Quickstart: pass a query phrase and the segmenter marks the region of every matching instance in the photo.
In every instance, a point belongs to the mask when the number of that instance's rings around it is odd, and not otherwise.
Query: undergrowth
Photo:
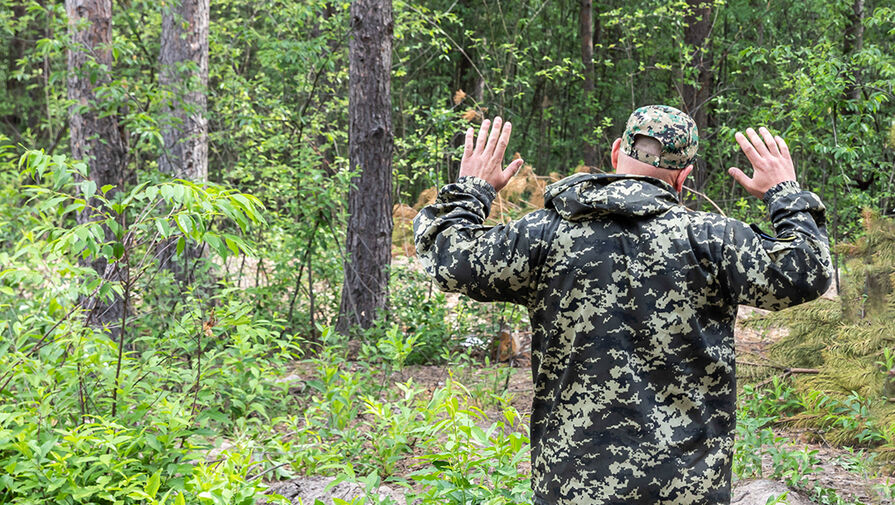
[[[433,290],[418,271],[398,265],[392,271],[394,310],[382,315],[379,325],[349,341],[322,324],[305,333],[290,331],[296,318],[263,309],[272,299],[255,297],[265,287],[235,288],[218,267],[253,248],[246,232],[265,222],[255,198],[214,185],[153,179],[151,175],[127,193],[94,187],[84,178],[82,166],[63,157],[30,151],[17,165],[0,149],[0,504],[159,504],[159,505],[289,503],[284,497],[268,492],[269,485],[291,477],[329,475],[335,482],[354,482],[361,491],[351,504],[392,504],[392,497],[378,493],[383,483],[402,491],[410,504],[488,504],[488,505],[531,503],[528,419],[511,405],[510,368],[489,364],[495,350],[493,334],[526,325],[524,311],[507,304],[478,305],[465,298],[452,300]],[[800,388],[774,382],[771,392],[747,391],[739,426],[734,469],[741,478],[764,475],[779,478],[798,489],[811,486],[809,477],[818,467],[811,451],[793,452],[769,430],[769,422],[812,423],[825,438],[842,432],[864,446],[886,451],[895,435],[874,413],[887,405],[858,391],[851,395],[804,394]],[[197,260],[196,282],[185,282],[156,261],[157,244],[175,244],[177,255],[189,248],[206,248],[207,254]],[[95,298],[111,305],[122,301],[127,310],[116,326],[89,324],[83,300]],[[435,362],[443,364],[446,374],[438,385],[421,385],[406,377],[408,365]],[[74,217],[95,200],[78,198],[86,192],[103,205],[94,207],[94,221],[83,223]],[[884,374],[893,368],[894,355],[880,354],[871,374]],[[90,263],[101,259],[122,275],[99,277]],[[774,462],[770,474],[760,465],[765,454]],[[812,490],[831,504],[836,493]]]
[[[881,463],[895,464],[895,334],[895,221],[864,211],[864,236],[852,244],[841,244],[838,249],[844,259],[842,290],[837,300],[823,299],[751,320],[747,324],[759,326],[774,325],[789,328],[789,334],[770,347],[770,357],[780,366],[816,369],[817,373],[799,374],[793,384],[802,407],[785,420],[793,426],[810,429],[825,441],[837,445],[855,445],[875,449]]]
[[[774,429],[781,426],[801,425],[800,421],[809,418],[815,434],[821,439],[828,433],[845,428],[856,434],[854,442],[865,447],[849,447],[846,452],[851,456],[838,460],[839,466],[863,480],[879,477],[887,473],[879,466],[878,453],[868,452],[867,445],[882,439],[891,441],[895,433],[890,429],[878,425],[868,418],[863,399],[856,396],[842,401],[817,392],[804,396],[793,385],[792,381],[775,377],[767,386],[757,388],[747,384],[740,395],[733,463],[733,472],[735,479],[767,478],[779,481],[806,494],[817,504],[858,505],[862,502],[844,499],[837,491],[819,483],[815,475],[823,471],[817,449],[809,449],[777,433]],[[886,482],[872,486],[875,497],[871,503],[889,503],[895,494],[895,483]]]

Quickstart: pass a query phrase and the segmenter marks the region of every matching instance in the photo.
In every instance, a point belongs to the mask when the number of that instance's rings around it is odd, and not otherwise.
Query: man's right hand
[[[482,179],[489,183],[497,191],[501,190],[522,166],[524,160],[520,159],[512,161],[504,170],[503,161],[513,125],[509,122],[504,123],[500,117],[496,117],[492,126],[490,121],[486,119],[482,123],[477,141],[473,145],[474,131],[472,127],[467,130],[464,153],[461,162],[459,176],[470,176]]]
[[[774,136],[762,126],[759,130],[761,137],[753,128],[748,128],[745,136],[740,132],[735,133],[735,138],[752,166],[754,174],[750,179],[740,168],[732,167],[728,169],[728,173],[753,196],[761,199],[768,190],[780,183],[786,181],[796,181],[796,176],[794,166],[787,144],[780,136]]]

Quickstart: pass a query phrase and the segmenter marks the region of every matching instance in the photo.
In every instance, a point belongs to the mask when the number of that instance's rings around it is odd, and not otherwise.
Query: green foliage
[[[452,345],[453,332],[448,323],[449,315],[445,294],[432,288],[431,280],[422,272],[405,266],[396,265],[391,268],[390,285],[390,309],[383,321],[391,320],[393,325],[386,333],[387,337],[389,331],[409,334],[413,341],[413,348],[404,359],[408,364],[419,364],[437,362],[444,348]],[[382,330],[374,330],[369,337],[376,339],[378,335],[382,335]],[[378,336],[380,346],[389,340]],[[393,341],[396,334],[390,337]]]
[[[413,479],[428,486],[422,493],[411,495],[411,499],[426,503],[465,504],[469,503],[498,504],[531,503],[531,484],[529,476],[519,474],[518,465],[529,456],[529,441],[527,433],[527,424],[511,406],[504,404],[502,409],[503,419],[483,429],[477,425],[487,418],[482,411],[459,400],[448,387],[433,394],[432,402],[437,412],[443,411],[446,417],[434,426],[432,432],[440,449],[422,457],[432,465],[410,475]],[[468,399],[470,395],[461,385],[457,385]]]
[[[807,375],[796,382],[802,408],[788,420],[798,426],[814,428],[823,432],[824,439],[837,444],[857,444],[878,448],[882,461],[891,461],[895,439],[895,409],[890,399],[895,397],[892,380],[895,363],[892,350],[895,344],[895,227],[891,220],[866,211],[864,215],[864,235],[853,244],[841,244],[836,248],[845,257],[843,287],[838,300],[821,300],[762,317],[750,324],[772,324],[788,326],[789,334],[771,347],[771,357],[788,366],[818,368],[820,373]]]
[[[201,186],[185,181],[154,183],[148,180],[124,192],[111,187],[98,188],[84,177],[84,165],[31,150],[21,158],[19,176],[5,178],[0,216],[19,225],[3,239],[13,244],[12,253],[0,251],[0,310],[4,315],[0,331],[0,459],[5,476],[0,481],[0,500],[9,503],[251,503],[263,484],[244,478],[254,463],[249,455],[231,454],[226,465],[197,465],[211,444],[210,434],[228,431],[241,424],[263,422],[283,407],[276,397],[284,387],[274,382],[278,366],[295,355],[295,343],[278,332],[276,324],[253,315],[252,309],[226,288],[205,296],[196,291],[179,295],[180,310],[161,311],[146,302],[157,298],[156,290],[165,278],[156,260],[159,243],[177,244],[178,254],[186,243],[203,244],[221,259],[253,248],[242,237],[221,229],[220,222],[231,221],[239,231],[263,220],[259,203],[253,197],[212,185]],[[82,301],[89,296],[128,297],[129,316],[120,341],[112,340],[103,329],[84,325]],[[99,259],[129,274],[114,280],[99,278],[92,268],[80,265]],[[15,197],[7,190],[11,186],[25,188]],[[16,166],[7,158],[3,173]],[[77,214],[90,216],[92,220],[74,220]],[[134,291],[145,297],[133,300]]]
[[[740,396],[740,406],[737,417],[736,439],[734,445],[733,472],[735,479],[768,478],[781,481],[791,488],[805,492],[814,502],[832,504],[849,504],[854,502],[845,500],[832,489],[821,485],[813,476],[823,471],[817,449],[795,448],[795,443],[775,433],[775,427],[790,421],[793,415],[798,416],[807,408],[814,408],[825,415],[836,417],[844,412],[836,412],[840,405],[826,395],[818,404],[816,400],[823,395],[816,392],[814,398],[809,399],[801,396],[789,381],[774,380],[770,387],[761,390],[747,384]],[[851,459],[863,468],[851,471],[861,470],[864,478],[878,473],[867,468],[868,458]],[[879,485],[877,491],[881,498],[892,489]],[[836,418],[844,419],[844,415]]]
[[[277,479],[303,473],[336,475],[362,484],[368,504],[382,501],[372,491],[384,479],[396,480],[413,452],[429,455],[415,482],[420,500],[499,503],[525,502],[526,477],[516,466],[528,443],[515,413],[486,429],[480,409],[505,408],[509,368],[478,368],[501,329],[523,329],[527,315],[516,306],[449,299],[413,268],[393,267],[389,310],[360,343],[344,341],[325,329],[337,316],[344,260],[345,196],[354,175],[347,170],[349,2],[244,0],[212,1],[208,97],[210,184],[173,180],[154,172],[172,92],[158,87],[162,3],[140,0],[114,4],[110,66],[84,65],[100,84],[100,104],[73,104],[68,100],[66,54],[71,50],[64,5],[33,0],[0,0],[0,77],[7,91],[0,100],[0,469],[0,502],[249,503],[265,478]],[[861,207],[889,210],[895,205],[893,100],[895,9],[867,3],[862,47],[847,47],[850,5],[829,0],[766,3],[738,0],[711,2],[712,30],[697,50],[686,35],[693,11],[688,2],[606,1],[595,10],[593,94],[585,92],[576,3],[517,0],[482,5],[444,0],[423,2],[394,1],[393,100],[395,155],[393,201],[412,203],[421,190],[456,178],[462,130],[496,113],[515,123],[511,151],[521,153],[538,175],[571,173],[581,162],[584,142],[597,146],[599,169],[609,170],[608,149],[633,106],[660,102],[683,107],[686,87],[702,83],[696,58],[705,54],[709,86],[700,155],[709,169],[702,190],[730,216],[760,222],[766,210],[715,168],[746,164],[731,138],[736,130],[766,124],[789,140],[803,186],[819,193],[829,207],[828,224],[835,242],[861,241],[836,249],[847,258],[843,303],[821,300],[752,324],[787,323],[792,331],[772,352],[784,364],[822,368],[821,373],[746,398],[758,418],[776,418],[818,430],[829,440],[875,448],[884,462],[894,456],[891,371],[893,367],[892,230],[881,218],[865,230],[858,225]],[[116,116],[128,142],[124,186],[99,188],[84,178],[85,164],[67,159],[67,118],[72,105]],[[762,422],[741,433],[741,471],[756,470],[747,453],[766,444],[777,476],[800,484],[814,464],[810,454],[790,456]],[[85,323],[81,307],[91,297],[128,300],[122,340]],[[450,382],[432,392],[404,379],[408,365],[442,362],[453,368],[466,387]],[[208,252],[193,264],[198,282],[186,283],[158,264],[159,246],[180,255],[200,246]],[[98,276],[91,264],[108,263],[119,278]],[[206,462],[214,444],[232,447]]]

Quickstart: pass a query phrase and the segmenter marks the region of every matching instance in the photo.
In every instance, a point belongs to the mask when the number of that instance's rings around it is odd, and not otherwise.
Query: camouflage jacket
[[[652,177],[578,174],[547,187],[544,208],[502,226],[482,226],[496,192],[486,181],[466,176],[442,189],[436,202],[422,210],[414,222],[416,249],[426,270],[444,291],[458,291],[480,301],[509,301],[527,306],[532,326],[532,373],[535,389],[531,419],[532,473],[535,502],[553,505],[729,503],[736,392],[733,330],[738,303],[775,310],[815,299],[828,288],[832,273],[825,227],[824,206],[815,194],[801,190],[796,182],[783,182],[764,195],[777,239],[739,221],[714,214],[690,211],[679,204],[673,187]]]

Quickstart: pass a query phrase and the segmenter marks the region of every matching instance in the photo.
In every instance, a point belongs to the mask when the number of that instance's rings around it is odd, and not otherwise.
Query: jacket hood
[[[677,194],[671,185],[654,177],[620,174],[576,174],[548,186],[545,192],[545,208],[556,210],[565,220],[578,221],[611,214],[633,217],[640,217],[660,214],[679,204]]]

